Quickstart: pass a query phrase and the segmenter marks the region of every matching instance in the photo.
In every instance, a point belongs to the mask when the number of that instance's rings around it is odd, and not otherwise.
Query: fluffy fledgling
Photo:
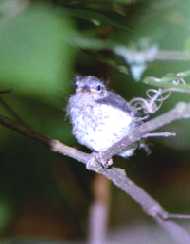
[[[72,130],[74,135],[79,143],[85,146],[94,151],[98,152],[105,151],[115,143],[119,141],[123,136],[127,135],[132,128],[136,125],[135,115],[132,109],[126,100],[119,95],[115,93],[108,90],[105,85],[103,81],[94,76],[76,76],[75,81],[76,88],[75,93],[69,99],[67,107],[67,112],[70,118],[72,125]],[[133,154],[134,149],[133,148],[121,153],[120,155],[125,157],[130,156]]]

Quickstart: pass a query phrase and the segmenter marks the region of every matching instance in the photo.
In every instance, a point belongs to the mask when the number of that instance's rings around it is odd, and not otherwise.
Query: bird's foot
[[[91,169],[98,169],[96,170],[101,169],[109,168],[113,165],[113,161],[114,160],[110,159],[107,161],[104,159],[101,152],[93,152],[91,157],[86,166],[86,168],[90,170]]]

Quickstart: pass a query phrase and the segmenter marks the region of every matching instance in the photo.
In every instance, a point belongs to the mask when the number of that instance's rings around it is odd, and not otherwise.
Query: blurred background
[[[73,91],[73,78],[76,74],[87,75],[95,75],[106,80],[109,86],[128,100],[138,96],[146,96],[146,91],[151,88],[172,86],[174,81],[180,78],[183,82],[182,87],[190,93],[189,77],[190,63],[190,2],[173,0],[168,1],[130,0],[43,0],[0,0],[0,114],[51,137],[60,139],[66,144],[82,150],[89,151],[77,144],[72,135],[70,125],[65,113],[65,107],[68,97]],[[169,236],[154,223],[129,196],[113,186],[102,177],[86,170],[83,165],[71,159],[51,152],[41,144],[0,125],[0,243],[38,243],[72,241],[84,243],[85,239],[93,244],[93,226],[96,221],[102,221],[102,239],[107,232],[108,243],[170,243]],[[163,130],[175,131],[178,135],[169,139],[156,139],[147,141],[153,153],[149,155],[142,151],[137,151],[134,157],[127,160],[115,158],[115,166],[126,169],[129,177],[146,190],[170,212],[190,213],[190,122],[186,120],[173,123]],[[179,101],[190,101],[189,93],[174,93],[164,104],[159,113],[167,111]],[[188,228],[189,220],[178,222]],[[97,210],[101,217],[94,220]]]

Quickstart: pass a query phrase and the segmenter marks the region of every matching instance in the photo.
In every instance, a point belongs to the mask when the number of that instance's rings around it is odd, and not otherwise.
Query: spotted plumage
[[[135,116],[133,111],[127,101],[119,95],[112,92],[108,90],[103,82],[97,78],[93,76],[77,76],[75,81],[76,87],[76,93],[72,95],[69,99],[67,107],[67,113],[69,114],[73,129],[73,133],[79,143],[85,146],[94,151],[99,151],[97,152],[105,151],[115,143],[120,140],[123,136],[128,134],[131,128],[135,127]],[[130,156],[134,150],[132,149],[122,153],[123,156]]]

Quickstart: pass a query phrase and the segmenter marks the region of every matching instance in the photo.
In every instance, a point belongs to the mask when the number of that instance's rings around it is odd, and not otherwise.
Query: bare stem
[[[116,168],[106,169],[94,166],[91,170],[92,170],[103,175],[108,179],[112,181],[114,185],[128,194],[141,206],[145,213],[153,217],[155,221],[167,231],[176,243],[186,244],[190,244],[190,235],[181,227],[171,220],[174,216],[179,217],[183,215],[180,215],[169,213],[161,207],[161,205],[155,200],[145,191],[140,187],[135,184],[126,174],[124,170]],[[176,107],[175,107],[170,111],[161,115],[160,115],[136,128],[130,135],[125,137],[106,151],[102,153],[102,160],[108,160],[116,154],[121,151],[125,149],[130,145],[137,141],[146,134],[156,130],[176,120],[186,118],[190,118],[190,103],[178,103]],[[86,165],[94,156],[93,152],[92,154],[86,153],[65,145],[57,140],[53,140],[48,137],[36,132],[10,120],[10,119],[4,116],[0,115],[0,124],[4,126],[20,133],[33,139],[41,142],[46,145],[50,146],[50,150],[58,152],[63,155],[73,158],[82,163]]]
[[[186,118],[190,118],[190,103],[187,103],[179,102],[172,110],[166,113],[164,113],[144,123],[140,126],[130,133],[130,135],[124,137],[107,150],[101,154],[104,161],[106,161],[113,157],[115,155],[124,150],[129,146],[139,140],[145,135],[153,131],[157,130],[166,125],[172,122],[177,120]]]

